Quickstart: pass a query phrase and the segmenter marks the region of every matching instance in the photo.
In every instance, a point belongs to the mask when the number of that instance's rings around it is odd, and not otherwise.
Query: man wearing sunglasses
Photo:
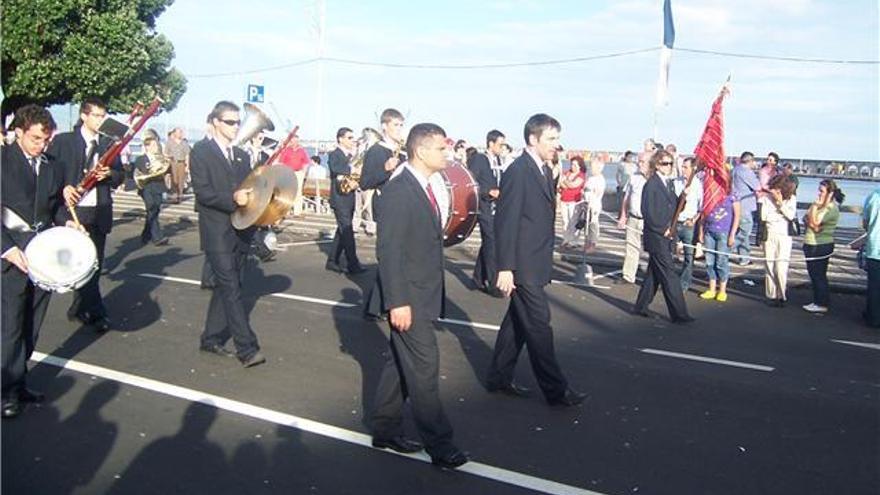
[[[239,230],[233,228],[230,217],[237,208],[248,203],[252,190],[238,188],[251,170],[249,156],[245,151],[231,145],[240,125],[239,108],[231,102],[219,101],[208,117],[212,138],[203,140],[194,145],[190,157],[192,182],[199,219],[200,244],[214,275],[214,286],[200,345],[201,351],[221,356],[236,356],[245,368],[265,363],[256,336],[251,328],[241,297],[241,275],[255,228]],[[224,346],[231,337],[235,346],[235,354]]]
[[[337,227],[329,257],[325,265],[325,269],[341,273],[342,269],[339,264],[343,253],[345,253],[348,273],[354,275],[365,271],[357,258],[353,227],[352,223],[355,209],[355,191],[343,193],[340,187],[340,181],[346,176],[351,174],[351,161],[356,152],[356,145],[354,133],[350,128],[342,127],[337,132],[337,147],[329,154],[328,161],[331,183],[330,204],[335,216]]]
[[[648,307],[656,294],[658,287],[662,289],[671,320],[675,323],[687,323],[693,321],[688,313],[679,276],[674,267],[672,254],[675,243],[672,228],[672,222],[677,205],[673,173],[675,161],[672,155],[664,150],[658,150],[650,160],[650,176],[645,185],[642,193],[641,206],[644,223],[643,239],[645,251],[649,254],[647,273],[638,295],[634,310],[634,314],[649,317]]]

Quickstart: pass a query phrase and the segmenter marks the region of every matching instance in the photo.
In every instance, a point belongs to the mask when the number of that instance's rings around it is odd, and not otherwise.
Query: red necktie
[[[433,209],[436,216],[439,217],[440,215],[439,207],[436,198],[434,194],[430,182],[426,188],[427,193],[428,197]]]

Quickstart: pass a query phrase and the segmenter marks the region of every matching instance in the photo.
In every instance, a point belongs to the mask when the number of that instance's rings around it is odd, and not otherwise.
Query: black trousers
[[[555,353],[553,332],[550,323],[551,317],[549,304],[543,285],[516,285],[511,297],[508,309],[497,336],[492,360],[487,377],[487,387],[492,388],[501,387],[512,382],[518,357],[525,344],[533,371],[544,396],[549,400],[555,400],[563,397],[568,387],[568,383],[560,368]]]
[[[657,293],[658,284],[663,292],[670,317],[673,321],[689,317],[679,276],[676,272],[672,255],[672,240],[669,240],[669,249],[663,249],[649,252],[649,258],[646,276],[639,291],[635,307],[636,312],[645,312]]]
[[[473,278],[477,285],[481,287],[487,285],[491,288],[495,286],[497,279],[496,244],[494,230],[494,215],[492,215],[491,204],[486,208],[481,205],[478,220],[481,238],[481,245],[474,270],[473,274]]]
[[[25,386],[25,379],[27,371],[27,362],[34,350],[37,339],[49,302],[51,293],[34,286],[25,273],[3,260],[2,290],[2,399],[16,397]]]
[[[95,225],[87,225],[83,225],[96,247],[98,262],[98,269],[84,286],[74,292],[72,303],[67,312],[70,319],[77,318],[86,323],[108,316],[107,311],[103,303],[99,282],[103,266],[106,241],[106,233],[98,230]]]
[[[347,267],[350,270],[360,266],[356,251],[356,247],[352,221],[354,213],[353,204],[351,208],[345,207],[334,207],[333,210],[337,225],[333,243],[331,250],[330,260],[334,263],[338,264],[343,253],[346,255]]]
[[[204,330],[201,336],[201,346],[206,347],[213,345],[224,345],[231,337],[235,346],[237,356],[242,360],[246,360],[259,350],[259,346],[256,335],[252,330],[243,304],[241,292],[241,275],[247,254],[237,247],[233,252],[206,251],[206,256],[213,272],[215,284],[209,306]]]
[[[159,221],[159,217],[162,200],[162,191],[153,189],[148,187],[140,193],[145,205],[146,217],[144,227],[141,234],[141,240],[143,244],[161,241],[163,237]]]
[[[810,260],[806,261],[807,269],[811,282],[813,293],[813,303],[821,306],[828,307],[830,302],[830,290],[827,273],[830,257],[818,260]],[[803,249],[805,257],[810,258],[827,256],[833,253],[834,249],[834,243],[826,243],[828,244],[812,245],[804,244]]]
[[[405,400],[409,399],[418,431],[430,456],[443,456],[455,447],[452,443],[453,429],[444,411],[439,395],[439,353],[433,321],[426,320],[414,320],[410,330],[401,333],[391,328],[390,353],[380,376],[370,422],[373,436],[382,439],[387,439],[404,434],[402,410]]]

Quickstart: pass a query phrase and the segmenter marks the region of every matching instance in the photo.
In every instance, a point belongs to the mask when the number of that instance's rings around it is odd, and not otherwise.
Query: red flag
[[[712,106],[711,112],[702,136],[694,152],[698,162],[704,163],[703,196],[703,213],[705,218],[730,192],[730,174],[725,164],[723,121],[723,111],[722,106],[723,100],[728,91],[726,84]]]

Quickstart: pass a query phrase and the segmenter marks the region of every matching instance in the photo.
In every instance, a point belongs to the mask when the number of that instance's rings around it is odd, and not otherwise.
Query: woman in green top
[[[838,205],[844,201],[844,195],[832,179],[825,179],[820,182],[817,199],[810,207],[804,217],[806,228],[803,245],[804,254],[807,259],[807,269],[811,280],[813,292],[813,302],[803,306],[804,310],[813,313],[827,313],[829,304],[829,288],[827,272],[830,257],[834,250],[834,234],[839,218],[839,210]]]

